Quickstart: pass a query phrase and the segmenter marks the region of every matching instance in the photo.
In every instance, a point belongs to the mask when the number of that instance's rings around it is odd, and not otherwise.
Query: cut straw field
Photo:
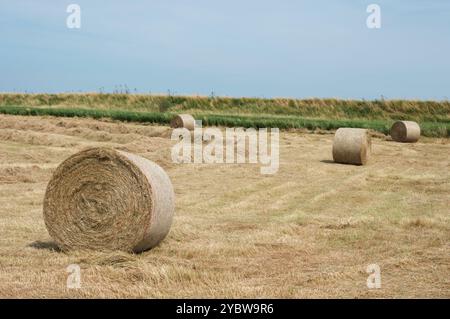
[[[367,166],[340,165],[332,163],[333,134],[307,134],[301,131],[282,131],[280,135],[280,168],[278,174],[262,176],[257,164],[174,164],[170,158],[171,140],[168,126],[79,118],[0,115],[0,274],[0,297],[89,297],[133,297],[137,298],[168,297],[305,297],[368,298],[391,297],[450,297],[450,217],[448,210],[450,203],[450,141],[446,138],[423,138],[414,144],[395,143],[379,137],[372,138],[373,154]],[[90,146],[105,146],[140,155],[157,163],[169,174],[175,189],[176,203],[174,222],[166,239],[156,248],[140,254],[72,251],[68,253],[59,251],[45,228],[42,209],[45,189],[57,165],[69,156]],[[377,263],[381,269],[382,289],[368,289],[366,267]],[[71,263],[81,266],[81,289],[68,289],[66,269]]]

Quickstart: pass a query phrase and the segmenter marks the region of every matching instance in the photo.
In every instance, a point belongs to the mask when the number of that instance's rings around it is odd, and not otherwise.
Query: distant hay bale
[[[335,134],[332,152],[334,161],[338,163],[361,165],[365,165],[367,162],[371,152],[371,138],[366,129],[352,128],[339,128]]]
[[[408,143],[416,143],[419,139],[421,134],[421,130],[419,124],[413,121],[396,121],[391,128],[390,133],[391,136],[394,141]]]
[[[195,124],[195,120],[193,116],[189,114],[178,114],[171,120],[170,124],[172,128],[185,128],[189,130],[194,130]]]
[[[71,156],[58,166],[47,187],[43,210],[45,223],[49,233],[62,250],[118,250],[132,252],[139,252],[156,246],[169,232],[174,212],[174,192],[170,179],[163,169],[151,161],[133,154],[107,148],[91,148]]]

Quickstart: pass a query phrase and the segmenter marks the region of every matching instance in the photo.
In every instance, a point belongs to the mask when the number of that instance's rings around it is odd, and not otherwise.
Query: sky
[[[200,95],[263,97],[323,98],[327,97],[365,99],[388,98],[444,100],[450,98],[450,0],[340,0],[150,0],[110,1],[90,0],[0,0],[0,92],[111,92],[128,87],[131,92]],[[67,7],[74,2],[81,7],[81,28],[67,28]],[[369,4],[378,4],[381,10],[381,29],[368,29],[366,22],[370,14],[366,11]]]

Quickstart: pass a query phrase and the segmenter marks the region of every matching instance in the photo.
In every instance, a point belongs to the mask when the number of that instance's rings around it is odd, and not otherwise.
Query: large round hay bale
[[[421,130],[419,124],[413,121],[398,121],[393,124],[390,131],[390,134],[393,140],[398,142],[413,143],[419,140],[421,134]]]
[[[189,130],[194,130],[195,124],[195,120],[193,116],[189,114],[177,114],[179,115],[175,115],[170,124],[172,128],[185,128]]]
[[[367,162],[371,152],[371,138],[367,129],[351,128],[339,128],[335,133],[332,152],[334,161],[338,163],[361,165],[365,165]]]
[[[51,236],[62,250],[119,250],[133,252],[138,252],[152,248],[165,238],[170,228],[174,212],[174,192],[170,179],[163,169],[151,161],[133,154],[107,148],[91,148],[71,156],[58,166],[47,187],[43,210],[45,224]]]

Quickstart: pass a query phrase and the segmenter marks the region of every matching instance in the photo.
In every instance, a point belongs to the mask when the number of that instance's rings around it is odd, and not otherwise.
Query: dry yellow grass
[[[307,134],[300,132],[283,132],[280,137],[280,171],[274,176],[260,176],[259,165],[215,165],[173,164],[170,160],[170,128],[75,119],[0,116],[0,297],[250,297],[307,297],[369,298],[388,297],[450,297],[450,172],[450,145],[447,139],[424,139],[413,145],[390,142],[380,138],[374,138],[371,162],[364,167],[334,164],[331,157],[332,134]],[[45,228],[42,215],[42,202],[46,186],[54,169],[63,159],[88,146],[111,146],[141,155],[158,163],[167,171],[173,182],[177,198],[174,224],[166,240],[158,247],[142,254],[79,252],[63,253],[56,250]],[[82,289],[66,289],[66,267],[74,262],[81,266]],[[381,267],[382,289],[369,290],[366,286],[366,266],[374,263]]]

